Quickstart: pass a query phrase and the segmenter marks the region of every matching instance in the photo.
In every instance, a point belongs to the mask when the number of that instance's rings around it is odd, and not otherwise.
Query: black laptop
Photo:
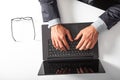
[[[105,71],[99,59],[98,42],[96,44],[94,48],[93,49],[85,50],[76,50],[75,47],[78,43],[79,41],[80,40],[71,42],[68,39],[68,42],[70,46],[70,50],[66,51],[60,51],[55,49],[52,44],[50,36],[51,36],[50,31],[50,29],[48,29],[48,25],[42,25],[42,39],[43,45],[42,43],[43,49],[43,63],[41,65],[40,69],[38,73],[38,75],[50,75],[67,74],[82,74],[89,73],[87,74],[96,73],[105,73]],[[71,34],[73,38],[77,35],[79,31],[88,26],[92,23],[90,22],[88,23],[71,23],[61,24],[65,27],[70,30]]]

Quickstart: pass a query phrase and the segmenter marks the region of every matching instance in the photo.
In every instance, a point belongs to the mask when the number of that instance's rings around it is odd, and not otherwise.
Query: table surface
[[[112,28],[111,30],[107,30],[103,32],[99,35],[99,47],[100,59],[107,73],[103,74],[83,74],[77,75],[79,74],[74,75],[70,75],[50,76],[39,76],[37,75],[40,68],[40,66],[42,62],[42,48],[41,29],[41,24],[43,24],[42,19],[41,8],[39,3],[38,0],[12,0],[8,1],[4,0],[5,1],[0,1],[0,8],[1,12],[0,19],[1,23],[0,24],[1,25],[0,30],[0,49],[1,47],[0,54],[0,80],[48,80],[58,80],[62,80],[60,79],[67,80],[65,79],[74,80],[100,80],[119,80],[120,78],[119,74],[120,72],[120,62],[119,64],[120,58],[120,36],[119,31],[120,33],[120,28],[119,23]],[[96,20],[104,11],[82,3],[75,0],[58,0],[59,4],[58,3],[61,16],[61,19],[63,23],[69,23],[88,22],[92,22]],[[11,19],[17,17],[24,17],[28,16],[32,16],[35,24],[36,35],[36,39],[25,42],[14,42],[11,36]]]

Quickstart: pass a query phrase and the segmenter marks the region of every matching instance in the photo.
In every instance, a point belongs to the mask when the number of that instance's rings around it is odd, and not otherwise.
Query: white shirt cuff
[[[95,27],[96,30],[100,33],[108,28],[107,27],[107,26],[104,21],[100,18],[98,18],[98,20],[91,24],[91,25]]]
[[[48,24],[48,28],[50,28],[55,25],[62,23],[61,22],[59,18],[55,18],[57,19],[53,19],[48,22],[49,26]]]

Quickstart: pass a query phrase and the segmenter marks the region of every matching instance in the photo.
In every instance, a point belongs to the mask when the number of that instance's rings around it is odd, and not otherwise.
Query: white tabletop
[[[0,1],[0,11],[1,9],[0,16],[0,26],[1,24],[0,31],[0,57],[0,80],[57,80],[68,80],[66,79],[73,80],[99,80],[119,80],[120,78],[119,74],[120,72],[120,62],[119,64],[120,58],[120,36],[119,31],[120,33],[120,28],[119,23],[115,26],[109,31],[106,31],[99,35],[99,47],[100,59],[107,73],[103,74],[94,74],[66,75],[54,76],[56,75],[46,76],[39,76],[37,75],[40,68],[40,66],[42,62],[42,48],[41,29],[41,24],[43,24],[40,6],[38,0],[3,0],[5,1]],[[87,5],[79,2],[75,0],[58,0],[59,4],[60,13],[62,17],[62,22],[65,23],[69,23],[88,22],[92,22],[96,20],[101,13],[105,12],[101,10]],[[11,36],[11,24],[10,22],[12,18],[19,17],[25,17],[28,16],[33,17],[34,23],[35,23],[36,33],[36,40],[33,40],[25,42],[14,42]]]

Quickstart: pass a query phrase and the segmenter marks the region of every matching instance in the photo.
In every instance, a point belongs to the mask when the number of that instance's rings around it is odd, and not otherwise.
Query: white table
[[[1,23],[0,24],[1,25],[0,30],[0,56],[0,80],[57,80],[100,80],[111,80],[109,79],[115,80],[119,80],[120,78],[119,74],[120,72],[120,63],[119,65],[120,57],[120,49],[119,51],[120,45],[120,34],[119,36],[120,28],[119,23],[109,31],[106,31],[99,35],[99,48],[100,58],[104,67],[106,71],[106,74],[96,74],[88,75],[90,74],[71,75],[51,76],[38,76],[37,74],[39,70],[40,66],[42,62],[42,45],[41,34],[41,30],[40,26],[43,22],[42,23],[42,18],[40,6],[38,0],[12,0],[8,1],[4,0],[5,1],[0,1],[0,8],[1,12],[0,19]],[[59,7],[62,18],[62,22],[66,23],[70,23],[87,22],[91,22],[96,20],[98,16],[104,12],[105,11],[99,10],[101,9],[94,8],[85,4],[83,4],[74,0],[58,0],[59,2]],[[11,34],[10,19],[16,17],[23,17],[25,16],[29,16],[33,17],[35,24],[37,36],[36,35],[36,40],[25,42],[14,42],[11,36]],[[101,79],[101,76],[106,76],[102,78],[104,79]]]

